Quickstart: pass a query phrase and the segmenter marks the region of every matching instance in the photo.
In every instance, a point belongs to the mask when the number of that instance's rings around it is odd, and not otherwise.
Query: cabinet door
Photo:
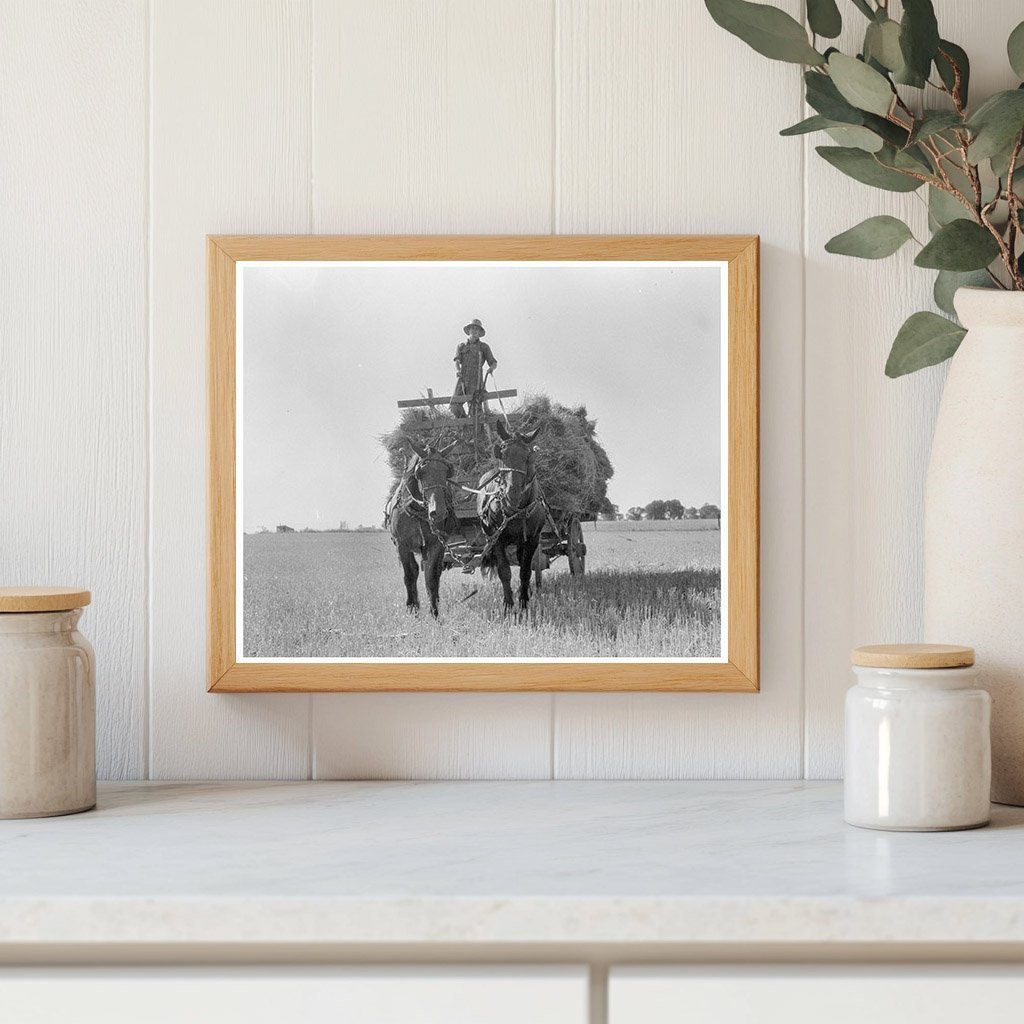
[[[219,1024],[448,1024],[588,1024],[588,981],[586,968],[281,968],[224,968],[196,969],[172,968],[134,968],[0,969],[0,1021],[21,1024],[173,1024],[210,1021]]]
[[[1017,1021],[1024,1018],[1024,968],[901,967],[843,968],[808,966],[799,968],[620,968],[609,972],[609,1024],[847,1024],[954,1024]]]

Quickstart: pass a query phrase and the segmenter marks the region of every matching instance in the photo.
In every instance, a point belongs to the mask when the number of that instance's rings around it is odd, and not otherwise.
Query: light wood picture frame
[[[217,692],[413,691],[757,691],[759,683],[759,241],[755,236],[209,236],[208,241],[209,407],[209,690]],[[727,481],[722,497],[722,657],[704,661],[615,659],[573,660],[357,660],[255,659],[240,655],[240,531],[238,496],[239,339],[236,300],[241,270],[260,263],[386,263],[390,261],[513,261],[534,262],[718,264],[723,276],[723,479]],[[396,602],[404,595],[398,560],[394,562]],[[392,404],[404,394],[380,396]]]

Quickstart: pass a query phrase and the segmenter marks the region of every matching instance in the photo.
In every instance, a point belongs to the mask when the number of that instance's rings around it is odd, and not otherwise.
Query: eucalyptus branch
[[[950,95],[955,109],[962,117],[965,113],[965,105],[962,98],[962,73],[957,63],[948,52],[940,47],[937,52],[950,66],[953,73],[954,82],[952,90],[948,89],[943,85],[943,91]]]
[[[1002,233],[989,219],[991,211],[986,207],[981,212],[981,223],[994,237],[999,247],[1001,259],[1005,266],[1015,289],[1024,288],[1024,281],[1017,270],[1015,258],[1011,253]]]
[[[961,149],[964,161],[964,169],[974,192],[976,213],[980,216],[983,203],[983,191],[977,164],[971,163],[968,153],[968,145],[966,142]]]
[[[838,127],[858,130],[831,131],[835,145],[817,147],[821,157],[843,174],[867,186],[891,192],[913,193],[926,205],[929,237],[914,262],[920,267],[940,272],[934,296],[945,317],[926,309],[912,315],[898,332],[885,370],[896,377],[946,359],[963,336],[950,303],[959,275],[972,275],[998,288],[1024,291],[1024,253],[1018,266],[1018,249],[1024,249],[1024,190],[1014,188],[1014,174],[1024,162],[1023,103],[1011,92],[999,93],[981,110],[968,112],[970,61],[957,44],[942,41],[932,0],[916,0],[893,6],[888,0],[851,0],[868,21],[861,43],[844,54],[836,41],[845,37],[842,12],[833,0],[807,0],[805,26],[770,0],[703,0],[715,21],[762,55],[806,68],[807,100],[817,113],[782,133],[789,136]],[[850,257],[877,260],[894,254],[915,237],[908,224],[895,216],[871,216],[828,241],[827,251]],[[1005,152],[1008,137],[1014,144],[1007,179],[998,181],[993,198],[978,166],[984,164],[986,183],[992,154]],[[953,111],[915,114],[920,94],[906,91],[930,87],[949,97]],[[1011,33],[1006,52],[1019,79],[1024,77],[1024,22]],[[930,195],[920,196],[921,184],[929,186]]]
[[[1017,245],[1017,236],[1021,226],[1020,221],[1020,208],[1014,185],[1014,179],[1017,163],[1024,145],[1024,135],[1020,135],[1011,154],[1007,176],[1007,200],[1009,212],[1008,234],[1007,243],[1010,259],[1009,271],[1016,287],[1024,290],[1024,279],[1019,268],[1016,255]]]
[[[939,154],[941,158],[965,174],[965,168],[961,163],[957,163],[954,158],[959,155],[961,151],[939,135],[931,137],[929,141]],[[944,152],[938,149],[940,141],[950,147]]]
[[[942,165],[942,162],[945,157],[930,140],[921,140],[920,144],[924,150],[932,159],[939,175],[945,184],[952,188],[952,184],[945,169]]]

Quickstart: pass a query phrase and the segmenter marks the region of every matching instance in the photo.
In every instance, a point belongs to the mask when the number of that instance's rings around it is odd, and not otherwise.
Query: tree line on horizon
[[[597,517],[605,521],[644,521],[721,520],[721,511],[717,505],[706,503],[700,507],[683,505],[678,499],[656,499],[643,506],[633,506],[623,512],[605,497]],[[279,524],[274,532],[265,526],[258,527],[255,533],[288,533],[379,532],[383,527],[368,525],[352,526],[343,519],[337,527],[305,527],[297,529],[285,524]]]
[[[632,506],[623,513],[617,506],[606,499],[599,513],[599,518],[608,521],[637,521],[646,520],[653,521],[706,519],[721,520],[721,511],[717,505],[706,503],[700,507],[686,506],[677,499],[656,499],[643,506]]]

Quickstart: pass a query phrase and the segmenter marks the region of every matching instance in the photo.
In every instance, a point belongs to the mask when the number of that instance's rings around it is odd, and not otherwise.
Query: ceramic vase
[[[1024,292],[961,288],[955,299],[956,312],[968,332],[952,360],[936,425],[925,496],[925,574],[924,639],[947,638],[976,648],[980,682],[992,696],[992,798],[997,802],[1024,806]]]

